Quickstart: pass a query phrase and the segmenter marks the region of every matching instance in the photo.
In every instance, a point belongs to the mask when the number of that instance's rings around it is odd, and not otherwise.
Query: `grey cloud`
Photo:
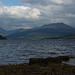
[[[26,3],[30,5],[36,5],[37,4],[42,5],[46,5],[44,6],[48,5],[52,4],[51,5],[53,4],[56,5],[54,4],[59,5],[63,5],[61,4],[65,5],[69,5],[73,3],[75,1],[73,0],[19,0],[22,2],[26,4]]]
[[[0,26],[6,29],[14,29],[19,27],[19,28],[23,27],[21,28],[25,27],[23,28],[27,27],[28,29],[28,26],[31,27],[35,26],[34,25],[34,21],[38,20],[38,18],[39,18],[41,14],[39,9],[35,8],[28,7],[26,6],[27,7],[23,6],[1,6],[0,9]]]
[[[32,25],[36,26],[35,25],[33,21],[29,21],[24,19],[20,19],[8,18],[0,18],[0,27],[1,27],[7,30],[15,29],[19,28],[23,28],[34,27]]]
[[[41,20],[40,24],[46,23],[59,22],[63,22],[72,26],[75,26],[75,0],[19,0],[22,2],[26,4],[28,4],[28,6],[30,6],[34,8],[36,7],[36,8],[40,9],[41,13]]]
[[[69,25],[74,26],[75,26],[75,9],[74,11],[75,7],[75,0],[19,0],[27,6],[15,6],[15,8],[10,6],[11,7],[6,7],[6,5],[4,9],[1,10],[3,11],[0,10],[1,11],[0,14],[0,26],[6,29],[14,29],[24,27],[24,28],[27,27],[36,27],[41,26],[41,25],[50,23],[63,22]]]

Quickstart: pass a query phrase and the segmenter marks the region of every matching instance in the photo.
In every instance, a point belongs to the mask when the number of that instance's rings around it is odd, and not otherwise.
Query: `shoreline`
[[[10,65],[12,64],[6,65],[0,65],[0,75],[75,75],[75,66],[66,64],[63,64],[62,61],[66,61],[66,62],[70,60],[71,58],[75,58],[75,57],[69,56],[58,56],[60,57],[56,57],[42,58],[31,58],[29,59],[29,63],[20,64],[16,64],[12,65],[14,64]]]

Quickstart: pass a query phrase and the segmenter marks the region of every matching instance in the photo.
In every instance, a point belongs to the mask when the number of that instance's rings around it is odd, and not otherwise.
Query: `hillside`
[[[8,35],[7,31],[0,27],[0,35],[4,36]]]
[[[0,35],[5,36],[16,33],[17,32],[25,30],[26,29],[21,28],[13,30],[8,30],[10,31],[4,30],[4,29],[0,27]]]
[[[69,35],[61,37],[61,38],[68,39],[75,39],[75,34],[71,34],[73,35]]]
[[[22,28],[20,28],[18,29],[6,31],[9,33],[7,34],[12,34],[17,32],[25,30]]]
[[[7,38],[12,39],[33,39],[38,38],[36,39],[41,38],[43,38],[50,37],[48,38],[57,37],[69,35],[75,33],[75,28],[73,28],[63,23],[54,23],[52,24],[47,24],[40,27],[34,28],[24,31],[18,32],[14,34],[12,34],[8,36],[7,37]]]

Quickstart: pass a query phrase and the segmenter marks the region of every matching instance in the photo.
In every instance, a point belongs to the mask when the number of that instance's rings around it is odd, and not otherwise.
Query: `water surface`
[[[37,57],[41,58],[52,57],[59,56],[68,55],[75,56],[75,40],[64,40],[60,39],[62,40],[48,39],[44,39],[46,40],[0,40],[0,65],[5,64],[11,64],[20,63],[29,62],[29,58],[33,58]],[[72,59],[73,63],[75,63],[74,60],[73,61]]]

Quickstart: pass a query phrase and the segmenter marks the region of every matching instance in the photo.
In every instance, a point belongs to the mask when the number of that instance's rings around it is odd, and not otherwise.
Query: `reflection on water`
[[[19,63],[28,62],[29,57],[30,58],[37,57],[43,58],[48,57],[52,57],[66,55],[71,55],[75,56],[75,40],[57,40],[53,39],[55,40],[50,39],[52,40],[47,39],[45,40],[0,40],[0,64],[12,64]]]

